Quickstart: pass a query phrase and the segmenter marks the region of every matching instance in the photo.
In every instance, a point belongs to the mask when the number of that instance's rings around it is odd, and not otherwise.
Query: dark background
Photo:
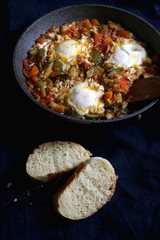
[[[160,106],[159,102],[146,112],[142,114],[140,121],[136,118],[124,121],[118,124],[106,125],[81,125],[53,118],[46,113],[42,111],[26,97],[20,88],[14,76],[12,65],[12,56],[15,45],[19,37],[28,25],[41,16],[58,8],[75,4],[92,3],[102,4],[119,7],[125,9],[142,17],[159,30],[160,30],[160,0],[140,1],[136,0],[132,1],[121,0],[95,1],[55,0],[8,0],[6,1],[0,0],[0,44],[1,62],[0,95],[1,99],[0,106],[1,117],[0,118],[0,134],[1,138],[0,147],[0,239],[5,240],[51,240],[55,239],[74,240],[94,240],[98,239],[107,240],[152,240],[160,239],[160,117]],[[92,152],[94,156],[100,156],[106,158],[111,162],[115,169],[116,173],[119,177],[115,194],[109,203],[108,203],[94,215],[84,220],[78,221],[70,221],[57,216],[52,207],[52,197],[55,192],[65,181],[68,176],[50,182],[45,184],[35,183],[28,178],[25,171],[25,164],[28,154],[41,143],[55,140],[66,140],[80,143]]]

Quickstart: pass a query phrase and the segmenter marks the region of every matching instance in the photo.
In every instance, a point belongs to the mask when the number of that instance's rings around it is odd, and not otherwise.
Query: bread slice
[[[116,185],[117,177],[113,168],[109,161],[103,158],[99,157],[92,157],[84,162],[77,168],[72,176],[61,189],[58,190],[53,199],[55,207],[59,214],[60,214],[66,218],[70,219],[75,220],[83,219],[88,217],[99,210],[104,204],[110,200],[114,193]]]
[[[71,170],[75,168],[82,162],[89,158],[92,154],[87,150],[79,144],[67,141],[56,141],[52,142],[48,142],[40,145],[38,148],[34,149],[33,153],[29,155],[29,156],[26,163],[26,171],[30,177],[31,177],[36,180],[39,180],[44,182],[49,180],[60,174],[62,174]]]

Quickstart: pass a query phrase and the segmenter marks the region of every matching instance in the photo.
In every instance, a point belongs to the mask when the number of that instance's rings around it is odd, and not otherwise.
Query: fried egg
[[[104,105],[101,99],[104,93],[104,88],[103,86],[96,83],[95,82],[90,84],[90,85],[86,82],[81,82],[83,83],[79,83],[72,87],[69,91],[67,101],[68,105],[72,107],[72,109],[80,115],[83,116],[87,114],[103,114],[104,110]]]
[[[115,42],[113,49],[113,53],[108,61],[115,64],[118,66],[123,67],[135,67],[141,65],[147,58],[147,54],[145,49],[137,42],[133,40],[125,40],[121,42]]]
[[[89,57],[89,54],[90,50],[89,50],[91,46],[87,40],[83,38],[82,39],[78,41],[73,39],[65,40],[59,43],[56,47],[56,49],[55,49],[64,65],[65,68],[67,68],[71,65],[75,65],[76,63],[76,59],[77,55],[81,55],[87,57]]]

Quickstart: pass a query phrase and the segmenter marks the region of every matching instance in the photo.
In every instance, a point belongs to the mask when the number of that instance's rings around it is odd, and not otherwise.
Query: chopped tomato
[[[112,45],[112,40],[110,36],[110,32],[108,35],[108,33],[104,34],[96,33],[94,36],[94,48],[95,48],[104,54],[108,53]]]
[[[125,94],[129,89],[130,85],[130,82],[128,78],[122,77],[121,77],[119,81],[120,87],[124,90]]]
[[[89,19],[86,19],[81,22],[81,23],[83,27],[90,28],[91,27],[91,23],[90,23]]]
[[[115,102],[116,100],[116,94],[114,93],[112,98],[112,102]]]
[[[57,78],[56,76],[56,80],[60,80],[60,79],[59,75]]]
[[[91,22],[92,26],[96,26],[100,24],[99,23],[97,19],[92,19]]]
[[[78,32],[75,26],[74,25],[72,26],[67,30],[67,34],[73,36],[77,36],[78,34]]]
[[[96,47],[102,43],[102,34],[98,33],[97,32],[94,36],[94,47]]]
[[[130,32],[129,32],[125,30],[118,30],[117,32],[117,36],[122,37],[128,39],[130,36]]]
[[[37,76],[33,76],[32,79],[33,82],[37,82],[39,79],[39,77]]]
[[[81,32],[81,34],[85,34],[88,30],[86,27],[82,27]]]
[[[108,23],[108,28],[112,29],[113,30],[117,29],[117,28],[116,24],[112,23]]]
[[[44,34],[40,34],[42,35],[36,40],[37,43],[42,44],[44,43],[46,39]]]
[[[29,62],[28,58],[25,58],[23,61],[23,65],[25,70],[29,71],[30,69]]]
[[[112,45],[112,39],[107,35],[109,34],[104,34],[103,36],[102,47],[102,51],[104,54],[108,53],[108,52],[110,49]]]
[[[29,76],[31,77],[36,76],[39,74],[39,71],[37,67],[35,66],[37,65],[33,65],[33,66],[29,72]]]
[[[44,97],[47,102],[50,103],[52,101],[52,97],[48,95],[44,95],[46,96]]]
[[[109,91],[105,92],[106,99],[107,98],[111,100],[113,95],[113,92],[112,91]]]

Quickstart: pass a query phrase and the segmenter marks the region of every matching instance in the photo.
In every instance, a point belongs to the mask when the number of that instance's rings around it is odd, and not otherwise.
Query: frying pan
[[[147,43],[148,47],[155,53],[160,54],[160,49],[159,45],[160,41],[160,33],[152,26],[147,22],[141,18],[127,11],[117,8],[104,5],[87,4],[83,5],[74,5],[58,9],[51,12],[43,16],[31,24],[23,33],[20,37],[15,47],[13,58],[13,67],[16,78],[19,84],[22,89],[33,102],[39,105],[39,107],[44,109],[55,116],[71,121],[79,123],[85,123],[89,124],[94,123],[108,123],[120,121],[134,117],[147,110],[159,100],[150,101],[146,101],[139,103],[129,104],[130,115],[120,118],[108,120],[101,120],[79,119],[65,115],[60,114],[49,109],[40,104],[30,93],[27,89],[26,79],[23,75],[22,71],[23,67],[22,63],[23,59],[27,57],[27,53],[31,46],[34,44],[35,40],[39,38],[40,34],[44,33],[53,25],[57,26],[69,22],[76,21],[80,21],[87,18],[91,19],[95,18],[99,20],[100,23],[105,23],[109,20],[120,23],[124,28],[129,30],[143,41]]]

